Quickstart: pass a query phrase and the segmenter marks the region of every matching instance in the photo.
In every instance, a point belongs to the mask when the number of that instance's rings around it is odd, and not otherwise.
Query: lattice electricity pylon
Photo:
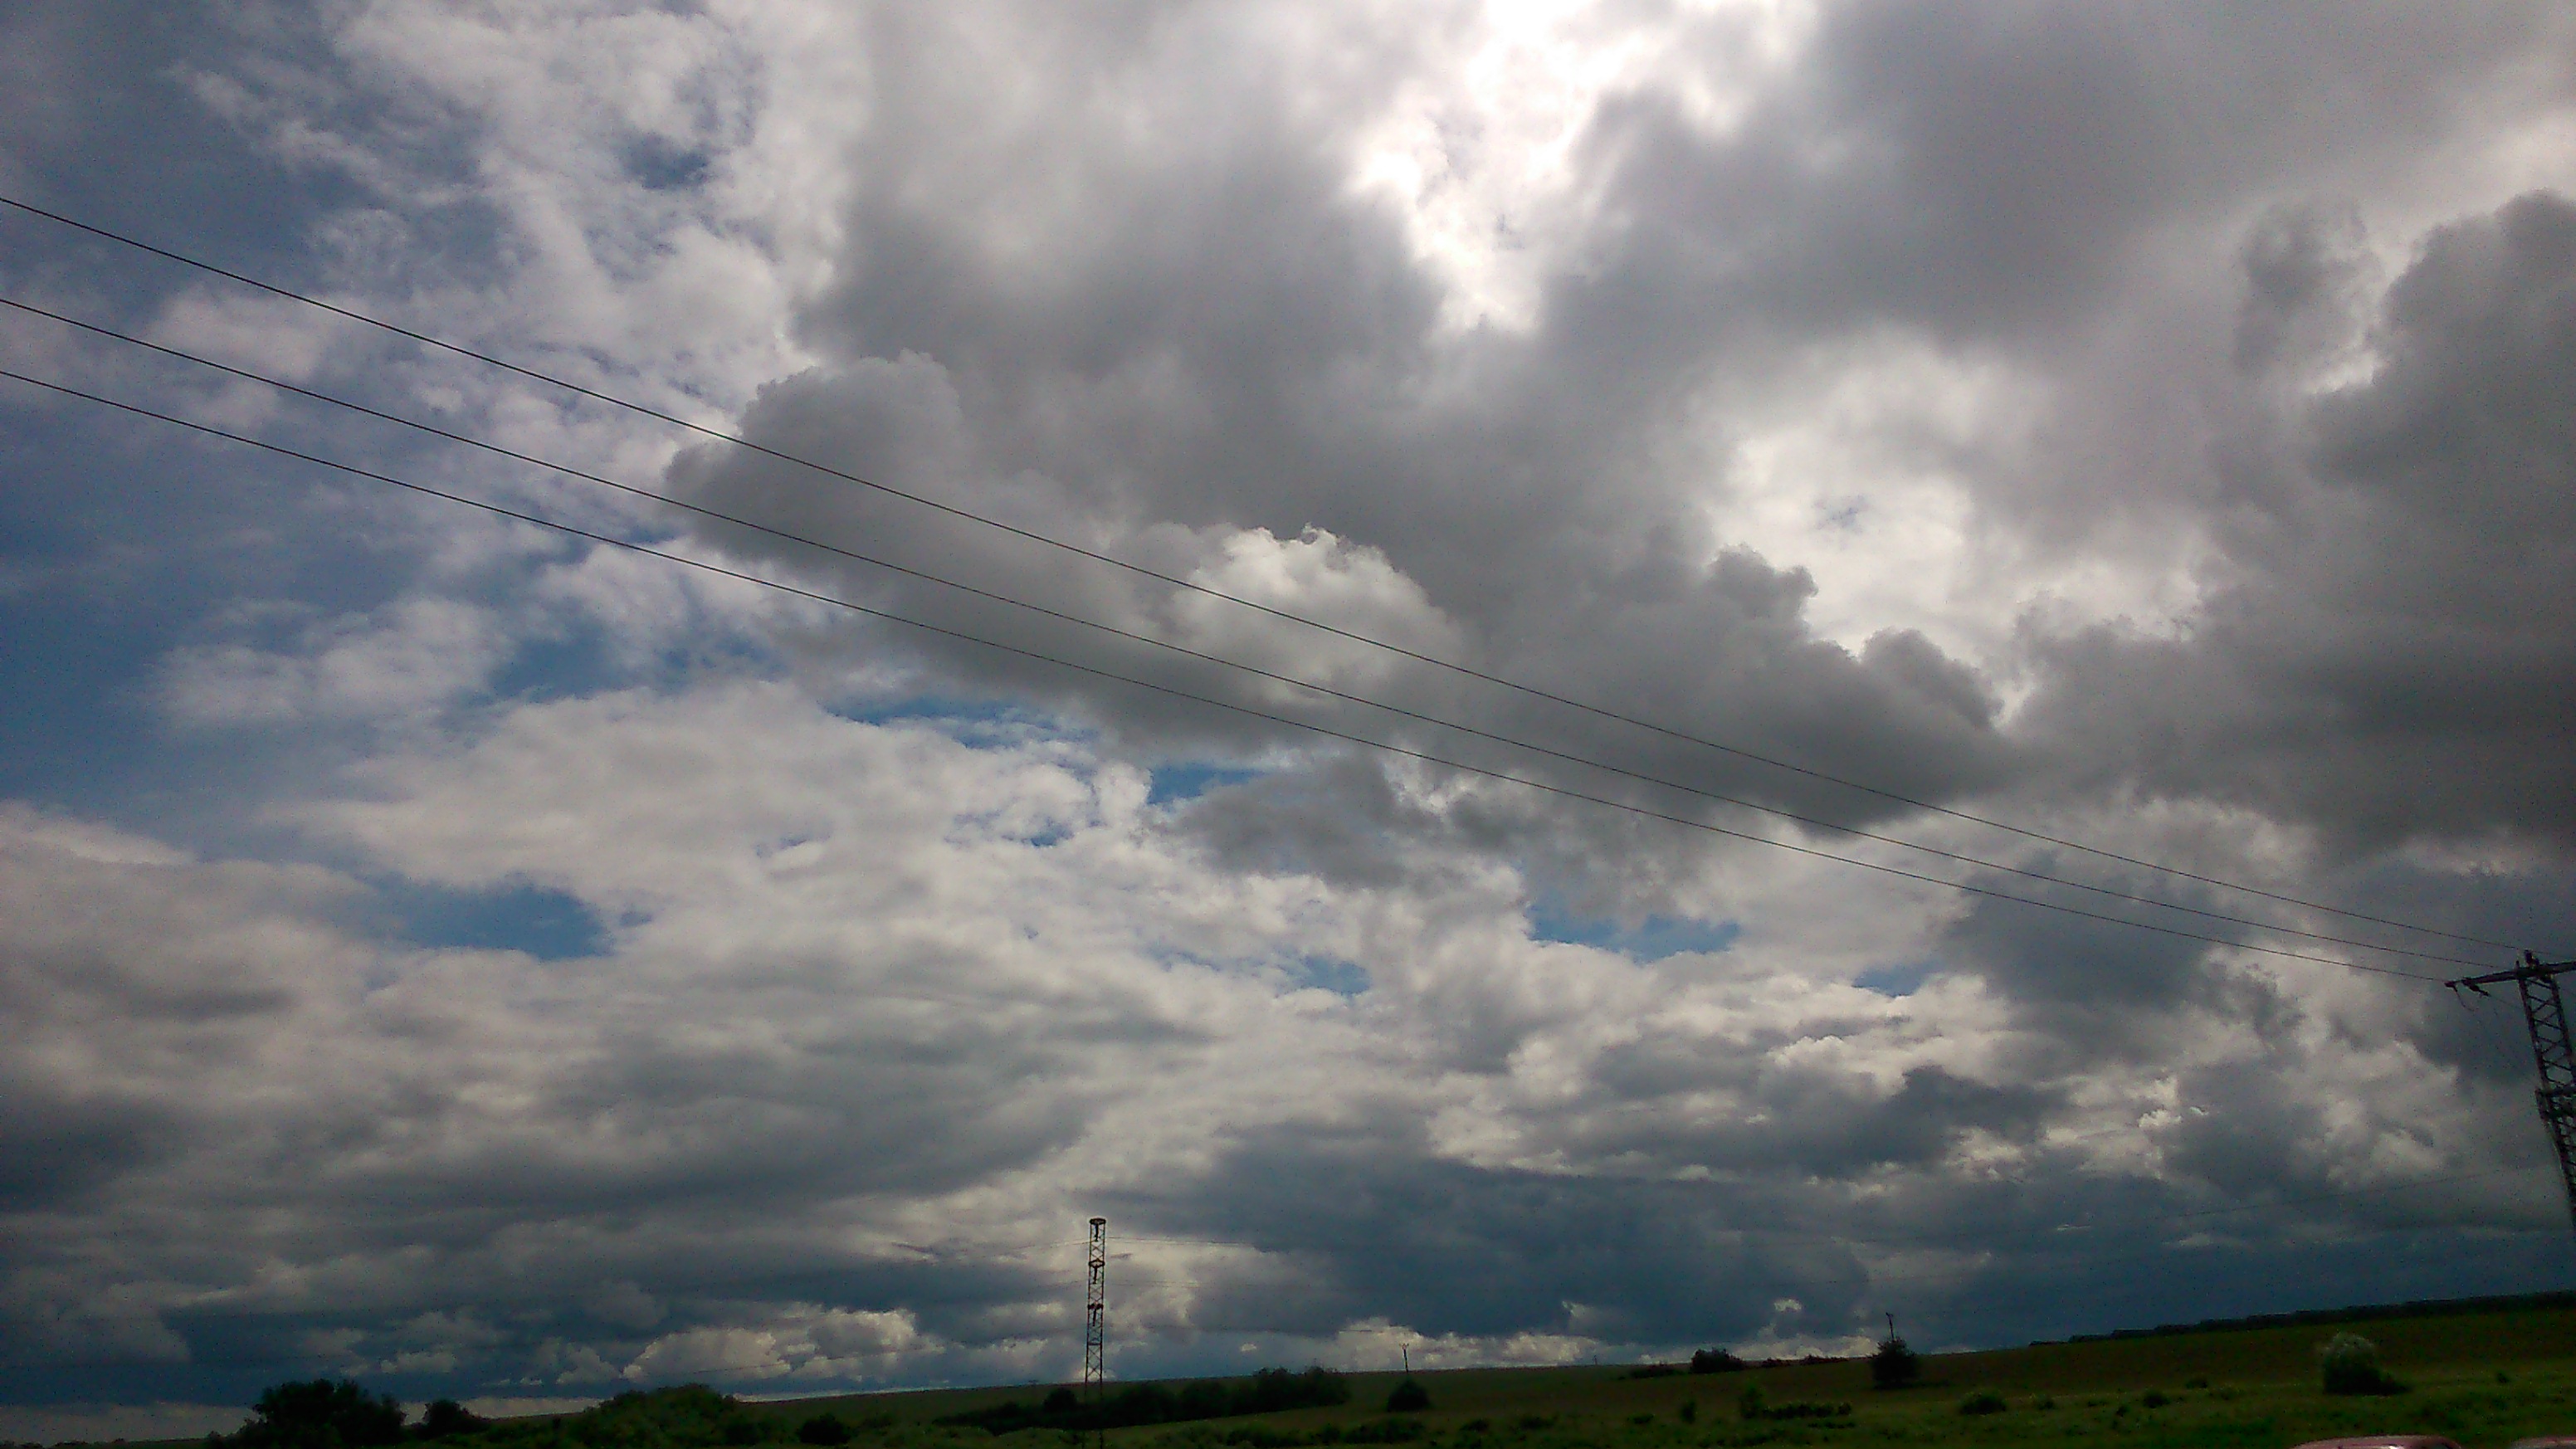
[[[1083,1382],[1087,1396],[1097,1398],[1105,1376],[1105,1316],[1106,1218],[1096,1217],[1089,1220],[1088,1275]]]
[[[2444,983],[2454,989],[2465,988],[2485,996],[2482,986],[2509,981],[2516,983],[2522,1000],[2539,1079],[2536,1096],[2539,1113],[2556,1151],[2571,1215],[2571,1224],[2576,1224],[2576,1039],[2572,1037],[2558,977],[2576,969],[2576,962],[2544,963],[2527,950],[2521,964],[2509,970]]]

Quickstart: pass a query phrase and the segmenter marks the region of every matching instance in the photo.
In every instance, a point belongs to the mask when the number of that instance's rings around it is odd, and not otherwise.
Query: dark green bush
[[[1429,1409],[1431,1402],[1429,1394],[1417,1381],[1408,1375],[1397,1384],[1391,1392],[1386,1403],[1386,1411],[1391,1414],[1420,1412]]]
[[[472,1413],[452,1397],[431,1401],[425,1408],[422,1420],[412,1431],[417,1438],[434,1440],[476,1432],[488,1426],[488,1421]]]
[[[1920,1360],[1901,1337],[1892,1337],[1879,1343],[1870,1361],[1873,1386],[1880,1389],[1893,1389],[1907,1386],[1916,1381],[1920,1373]]]
[[[2002,1396],[1990,1390],[1976,1390],[1963,1397],[1958,1406],[1959,1412],[1964,1415],[1984,1415],[2005,1412],[2008,1408],[2008,1403]]]
[[[807,1419],[796,1430],[796,1439],[802,1444],[818,1446],[845,1446],[853,1436],[849,1426],[833,1414],[827,1412]]]
[[[1748,1366],[1745,1361],[1728,1351],[1713,1348],[1695,1351],[1690,1358],[1689,1371],[1694,1374],[1702,1374],[1741,1371]]]
[[[2407,1386],[2386,1372],[2379,1362],[2377,1346],[2369,1339],[2348,1332],[2338,1334],[2318,1349],[2323,1390],[2332,1395],[2387,1395],[2407,1392]]]
[[[264,1391],[253,1406],[253,1418],[227,1440],[241,1449],[361,1449],[399,1443],[404,1436],[404,1411],[392,1397],[370,1393],[352,1381],[323,1379],[279,1384]]]

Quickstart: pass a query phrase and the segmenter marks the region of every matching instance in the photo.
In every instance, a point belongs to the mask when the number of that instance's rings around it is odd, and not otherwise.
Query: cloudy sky
[[[0,193],[674,416],[695,433],[15,210],[0,218],[0,295],[167,351],[13,309],[0,322],[5,369],[647,548],[572,536],[12,380],[0,395],[0,1436],[203,1430],[278,1378],[346,1373],[398,1395],[534,1404],[694,1378],[753,1393],[1066,1378],[1080,1365],[1082,1221],[1110,1219],[1113,1371],[1132,1377],[1292,1364],[1493,1363],[1850,1349],[1891,1310],[1918,1346],[2002,1344],[2163,1320],[2563,1285],[2576,1265],[2515,1011],[2432,983],[2576,942],[2576,24],[2564,6],[1636,3],[348,4],[13,5],[0,18]],[[244,372],[450,430],[551,469],[278,391]]]

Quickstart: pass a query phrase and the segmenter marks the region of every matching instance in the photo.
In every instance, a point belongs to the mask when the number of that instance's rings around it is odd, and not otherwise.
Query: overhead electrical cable
[[[1441,767],[1704,832],[1986,898],[2253,953],[2441,985],[2439,979],[2414,972],[2269,947],[2019,895],[1777,839],[1383,741],[1073,661],[570,524],[320,456],[7,369],[0,369],[1,377],[134,415],[616,548],[667,560],[684,566],[1052,666]]]
[[[2314,931],[2065,878],[1768,805],[1364,696],[1055,609],[606,477],[439,426],[405,417],[2,296],[0,305],[122,343],[518,462],[1097,632],[1480,739],[1797,823],[2008,875],[2229,924],[2431,962],[2477,967],[2492,963]]]
[[[747,437],[583,385],[25,202],[0,194],[0,205],[479,363],[779,461],[1143,577],[1380,650],[1512,692],[1901,805],[2181,879],[2395,929],[2474,944],[2513,949],[2511,943],[2428,927],[2231,881],[2140,858],[1857,781],[1568,696],[1222,590],[755,442]]]

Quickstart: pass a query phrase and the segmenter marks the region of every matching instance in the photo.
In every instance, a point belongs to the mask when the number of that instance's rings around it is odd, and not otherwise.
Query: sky
[[[2209,1316],[2570,1286],[2576,1263],[2516,1008],[2437,984],[2576,943],[2576,23],[2563,5],[1799,2],[340,4],[27,4],[0,10],[0,195],[343,308],[339,313],[0,207],[0,367],[180,422],[0,378],[0,1438],[141,1437],[229,1427],[263,1385],[323,1375],[507,1412],[689,1380],[756,1395],[1071,1378],[1081,1365],[1083,1223],[1107,1217],[1113,1375],[1860,1351],[1890,1314],[1918,1349],[2004,1344]],[[483,450],[270,385],[278,382],[491,445]],[[351,319],[353,312],[506,361],[512,372]]]

